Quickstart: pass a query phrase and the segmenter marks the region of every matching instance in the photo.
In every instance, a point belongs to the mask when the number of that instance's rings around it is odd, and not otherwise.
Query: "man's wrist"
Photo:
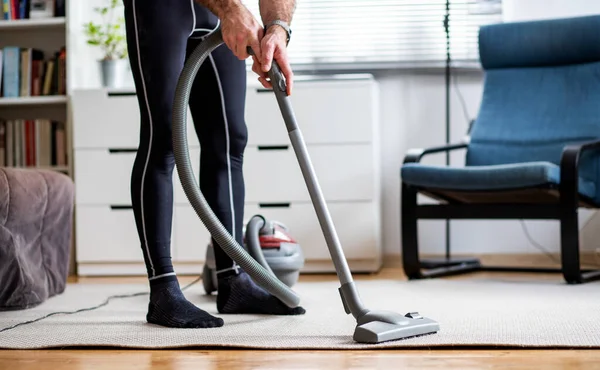
[[[266,34],[273,34],[285,41],[287,44],[288,35],[286,31],[283,28],[279,27],[269,27],[265,33]]]
[[[273,22],[279,20],[285,22],[289,27],[291,24],[296,5],[296,0],[259,0],[259,4],[260,12],[261,19],[264,25],[268,27]]]
[[[265,24],[265,33],[274,33],[278,35],[283,37],[286,41],[286,45],[289,44],[291,37],[292,32],[287,22],[279,20],[275,20]]]

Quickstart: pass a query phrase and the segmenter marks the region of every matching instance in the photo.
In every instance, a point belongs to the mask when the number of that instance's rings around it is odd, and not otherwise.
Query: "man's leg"
[[[243,155],[247,142],[247,129],[244,118],[247,74],[244,60],[241,61],[223,44],[213,52],[200,68],[193,86],[190,98],[190,107],[201,148],[200,169],[200,188],[211,208],[226,228],[242,246],[243,237],[242,233],[245,190],[243,172]],[[242,271],[213,239],[217,269],[218,285],[217,307],[220,313],[254,313],[288,315],[305,313],[302,307],[290,308],[255,284],[246,272]],[[198,44],[217,24],[216,16],[197,4],[195,15],[197,24],[196,31],[188,45],[188,56]]]
[[[223,325],[223,320],[210,315],[196,307],[183,296],[171,261],[171,232],[173,208],[173,186],[172,182],[174,163],[171,134],[171,114],[175,88],[184,62],[187,40],[193,25],[193,14],[190,0],[124,0],[125,15],[129,56],[136,88],[141,116],[140,141],[132,172],[131,185],[132,204],[151,289],[147,322],[170,327],[214,327]]]

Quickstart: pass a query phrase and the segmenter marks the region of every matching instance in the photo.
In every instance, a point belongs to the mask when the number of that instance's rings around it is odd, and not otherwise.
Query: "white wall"
[[[600,14],[600,1],[594,0],[503,0],[503,7],[504,21],[520,21],[540,19],[547,19],[580,16],[595,14]]]
[[[108,5],[108,0],[70,0],[68,3],[68,33],[69,57],[72,62],[68,64],[68,82],[70,90],[74,88],[94,88],[101,85],[99,60],[103,57],[100,48],[88,45],[84,32],[83,24],[91,21],[96,22],[101,22],[102,18],[92,10],[96,7]],[[133,80],[129,74],[128,84],[133,85]],[[122,16],[122,6],[120,10]]]
[[[389,256],[398,256],[400,251],[399,171],[404,155],[409,148],[444,144],[445,95],[443,70],[436,73],[423,74],[403,72],[378,77],[381,101],[383,188],[385,199],[383,206],[383,239],[385,254]],[[514,221],[453,221],[451,231],[453,250],[458,253],[542,253],[527,240],[521,223]],[[103,2],[100,0],[70,1],[69,25],[70,57],[71,88],[93,88],[99,86],[97,63],[100,54],[97,50],[88,46],[82,36],[81,25],[92,17],[91,8]],[[505,21],[548,18],[600,13],[600,1],[582,0],[505,0]],[[471,119],[477,114],[482,91],[482,78],[480,74],[459,74],[457,85],[465,99]],[[444,253],[444,223],[435,221],[420,222],[420,240],[423,253]],[[558,251],[559,241],[558,223],[551,221],[526,221],[531,236],[549,251]],[[452,142],[461,139],[467,131],[467,120],[463,114],[454,84],[451,91]],[[599,236],[593,230],[600,230],[600,217],[590,217],[591,212],[581,212],[584,249],[595,250],[594,242]],[[452,156],[452,166],[462,165],[464,153],[460,152]],[[424,161],[430,163],[444,164],[444,157],[440,155]]]
[[[383,207],[383,241],[386,255],[397,256],[400,252],[400,196],[399,192],[400,182],[399,171],[406,152],[410,148],[436,146],[445,144],[445,78],[443,73],[421,74],[405,72],[400,74],[378,77],[381,91],[381,103],[383,183],[384,202]],[[443,222],[426,221],[419,224],[421,246],[425,253],[442,253],[444,246],[445,227]],[[481,75],[459,75],[457,84],[466,102],[470,117],[474,117],[478,109],[482,90]],[[453,88],[451,92],[451,141],[457,141],[464,137],[469,121],[464,117],[458,98],[457,91]],[[445,161],[444,155],[436,155],[425,159],[424,163],[444,165]],[[460,163],[465,152],[461,151],[452,157],[452,162]],[[470,243],[461,247],[472,249],[481,249]],[[458,239],[456,243],[463,244],[463,240]]]

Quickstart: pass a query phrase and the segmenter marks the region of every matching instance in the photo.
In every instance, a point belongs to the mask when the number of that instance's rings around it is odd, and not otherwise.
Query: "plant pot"
[[[101,60],[100,63],[102,83],[103,87],[112,88],[120,88],[124,86],[128,76],[129,70],[129,59],[116,59],[114,60]]]

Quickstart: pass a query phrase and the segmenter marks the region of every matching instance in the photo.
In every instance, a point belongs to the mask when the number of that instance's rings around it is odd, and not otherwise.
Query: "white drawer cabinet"
[[[347,258],[354,260],[372,260],[375,256],[376,250],[373,246],[377,245],[379,237],[378,217],[378,211],[372,202],[336,202],[328,204],[329,211],[339,237],[340,243]],[[248,205],[245,210],[248,220],[252,215],[260,214],[270,219],[281,220],[286,224],[294,238],[300,243],[307,260],[321,261],[330,259],[329,251],[314,209],[311,203],[292,203],[288,205],[277,207],[262,207],[258,205]]]
[[[372,202],[342,202],[328,204],[329,210],[345,254],[348,259],[368,261],[373,258],[373,245],[377,245],[379,237],[379,229],[377,225],[379,220],[378,210]],[[289,229],[295,239],[302,245],[304,255],[308,260],[321,261],[329,259],[329,252],[314,209],[310,203],[300,202],[285,204],[247,204],[244,209],[244,217],[247,221],[254,215],[261,215],[274,220],[282,220]],[[210,240],[210,235],[190,205],[175,206],[174,242],[176,246],[174,256],[178,261],[199,261],[204,262],[207,244]]]
[[[374,194],[374,184],[372,180],[374,175],[373,160],[373,148],[371,144],[327,145],[307,145],[312,164],[326,201],[344,201],[373,200]],[[310,201],[310,196],[296,156],[290,145],[287,149],[262,149],[258,147],[249,147],[246,151],[244,158],[244,174],[246,186],[246,202],[285,202]]]
[[[101,206],[81,205],[77,207],[76,218],[77,231],[76,236],[76,246],[77,262],[82,263],[95,263],[99,261],[108,263],[121,262],[143,262],[143,256],[140,242],[138,236],[132,209],[127,207],[115,208],[107,205]]]
[[[374,138],[373,123],[373,114],[378,103],[377,94],[373,93],[373,81],[369,79],[341,79],[337,80],[313,81],[307,82],[299,81],[295,82],[293,94],[290,98],[298,125],[302,131],[306,144],[363,143],[371,143]],[[282,116],[273,93],[257,85],[248,87],[246,105],[246,117],[249,133],[248,145],[277,145],[290,143]]]
[[[297,78],[291,99],[294,111],[346,257],[352,271],[375,271],[381,267],[381,238],[377,83],[370,76],[338,76],[324,79]],[[139,139],[139,109],[136,97],[131,93],[111,94],[102,89],[73,91],[76,204],[76,226],[77,260],[80,272],[89,275],[122,274],[145,274],[143,256],[131,207],[130,183],[132,167]],[[249,135],[247,148],[244,155],[244,173],[246,193],[244,211],[245,221],[256,213],[283,222],[301,245],[306,258],[304,272],[334,272],[329,252],[274,94],[252,81],[248,84],[245,116]],[[172,228],[172,258],[178,273],[200,273],[210,235],[187,200],[175,168],[173,175],[174,201]],[[191,116],[188,111],[188,142],[194,174],[198,182],[201,150],[196,137]]]
[[[76,155],[74,169],[74,177],[77,188],[76,195],[76,203],[80,205],[131,205],[130,182],[133,165],[136,154],[135,151],[115,151],[107,149],[90,149],[88,150],[75,150]]]
[[[129,92],[112,93],[103,89],[94,89],[90,90],[76,90],[72,96],[73,122],[73,149],[122,149],[137,148],[139,141],[140,112],[136,94]],[[193,126],[191,115],[188,109],[187,128],[188,146],[193,147],[199,147],[198,141]]]
[[[176,261],[187,262],[204,262],[207,246],[210,241],[210,234],[207,230],[191,205],[187,204],[185,205],[175,205],[174,210],[174,220],[172,240],[173,244],[173,257]]]
[[[113,95],[104,90],[84,90],[76,91],[72,97],[73,121],[73,145],[75,150],[82,148],[86,149],[95,148],[103,149],[108,148],[136,148],[139,140],[139,108],[136,95]]]

